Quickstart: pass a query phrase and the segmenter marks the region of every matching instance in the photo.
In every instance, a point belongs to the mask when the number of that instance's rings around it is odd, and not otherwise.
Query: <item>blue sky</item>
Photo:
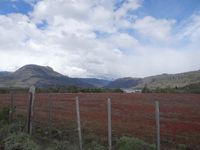
[[[200,69],[200,63],[199,59],[200,53],[199,47],[200,31],[200,0],[102,0],[39,0],[0,0],[0,70],[4,70],[13,71],[26,64],[35,64],[49,66],[62,73],[70,76],[77,77],[117,78],[126,76],[139,77],[165,73],[176,73]],[[8,57],[12,57],[8,63]]]
[[[133,12],[133,14],[137,14],[139,18],[140,17],[143,17],[147,15],[150,15],[156,18],[176,19],[178,21],[182,21],[186,18],[188,17],[195,12],[199,12],[200,10],[200,1],[198,0],[143,0],[141,1],[142,5],[138,10]],[[33,5],[32,5],[26,1],[22,0],[1,0],[0,3],[0,14],[18,13],[27,14],[33,9]],[[128,2],[125,0],[116,0],[115,2],[116,8],[119,8],[122,4]]]
[[[26,2],[22,0],[13,1],[11,0],[1,0],[0,3],[0,14],[4,14],[3,15],[11,13],[17,13],[28,14],[28,11],[29,13],[32,9],[32,6]]]
[[[188,17],[195,12],[198,12],[200,9],[200,1],[198,0],[144,0],[143,7],[141,7],[138,11],[139,16],[151,15],[157,18],[176,19],[178,21],[182,21],[186,18]]]
[[[129,12],[129,15],[132,16],[137,15],[138,18],[142,18],[146,16],[152,16],[158,19],[163,19],[161,18],[170,19],[174,19],[179,23],[183,22],[193,14],[196,13],[200,13],[200,1],[198,0],[142,0],[139,2],[143,4],[142,5],[139,9],[135,10]],[[12,13],[19,13],[27,15],[32,11],[33,11],[33,4],[34,4],[39,0],[1,0],[0,3],[0,14],[4,15]],[[115,7],[112,9],[116,10],[121,7],[124,3],[127,3],[127,0],[116,0],[115,3]],[[38,24],[38,28],[43,28],[47,26],[47,23],[44,21]],[[105,35],[102,32],[103,36]],[[97,34],[99,34],[98,31]]]

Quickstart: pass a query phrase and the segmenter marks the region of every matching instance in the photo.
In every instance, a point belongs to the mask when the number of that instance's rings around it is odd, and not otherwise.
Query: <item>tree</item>
[[[142,88],[142,93],[150,93],[150,89],[146,86],[148,85],[146,83],[143,89]]]

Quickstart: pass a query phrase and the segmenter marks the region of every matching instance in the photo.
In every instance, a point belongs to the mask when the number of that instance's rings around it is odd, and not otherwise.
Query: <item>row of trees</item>
[[[195,83],[197,84],[192,84],[182,87],[172,87],[160,88],[158,87],[154,89],[148,88],[148,87],[146,84],[142,90],[142,93],[200,93],[200,83]]]
[[[67,87],[63,86],[50,86],[52,87],[36,88],[36,92],[39,93],[51,92],[54,93],[107,93],[111,92],[118,93],[124,93],[122,92],[124,91],[119,88],[114,89],[102,88],[82,88],[75,86],[71,86]],[[200,83],[197,83],[195,84],[188,85],[184,87],[177,87],[171,88],[173,87],[160,88],[158,87],[154,89],[149,88],[146,84],[142,90],[142,93],[200,93]],[[10,91],[21,92],[28,92],[28,88],[0,88],[0,94],[10,93]]]
[[[109,92],[120,93],[124,92],[120,89],[115,89],[99,88],[82,88],[75,86],[71,86],[67,87],[63,86],[52,86],[50,87],[46,87],[42,88],[40,87],[36,88],[36,92],[39,93],[51,92],[54,93],[104,93]],[[0,88],[0,94],[3,94],[10,93],[10,91],[21,92],[27,92],[28,90],[28,88]]]
[[[120,89],[115,89],[99,88],[82,88],[75,86],[64,87],[60,86],[61,87],[57,87],[41,88],[37,88],[36,92],[40,92],[38,93],[44,92],[48,92],[63,93],[98,93],[113,92],[120,93],[124,92]]]

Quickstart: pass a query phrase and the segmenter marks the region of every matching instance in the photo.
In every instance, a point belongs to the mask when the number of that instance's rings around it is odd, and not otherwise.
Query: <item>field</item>
[[[35,94],[34,113],[34,121],[49,125],[49,102],[52,101],[52,123],[56,126],[76,126],[76,118],[75,97],[78,96],[80,100],[80,112],[83,137],[85,136],[86,130],[100,136],[105,139],[107,138],[107,98],[111,98],[112,104],[112,127],[113,141],[123,135],[131,136],[139,138],[151,143],[155,143],[155,101],[159,101],[160,105],[160,114],[161,136],[161,147],[172,148],[179,144],[184,144],[195,150],[200,148],[200,94],[194,94],[138,94],[112,93],[84,94],[80,93],[74,94],[63,94],[54,93],[50,94]],[[17,113],[26,113],[28,95],[16,93],[14,96],[14,105]],[[2,107],[10,104],[10,94],[2,94],[0,97],[0,106]]]

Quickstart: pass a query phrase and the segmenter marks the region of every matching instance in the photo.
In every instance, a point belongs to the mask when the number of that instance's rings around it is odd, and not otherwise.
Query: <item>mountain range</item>
[[[148,87],[149,89],[164,88],[179,88],[187,86],[193,84],[199,84],[200,82],[200,70],[196,71],[192,71],[183,73],[173,74],[164,74],[152,76],[141,78],[130,78],[132,77],[124,78],[119,78],[107,85],[108,88],[118,88],[137,89],[141,89],[145,87]]]
[[[83,88],[110,88],[115,89],[113,88],[136,89],[141,89],[146,86],[151,89],[159,88],[163,88],[172,87],[170,88],[179,87],[183,87],[187,86],[191,84],[200,84],[200,70],[182,73],[174,74],[164,74],[153,76],[146,77],[142,78],[131,78],[133,77],[120,78],[113,81],[106,80],[93,78],[72,78],[61,74],[55,71],[51,67],[45,66],[31,65],[27,65],[20,68],[14,72],[8,72],[6,71],[0,72],[0,88],[7,88],[11,87],[18,88],[16,87],[22,88],[26,88],[34,85],[41,88],[55,86],[53,87],[59,86],[63,86],[67,87],[71,86],[75,86]]]
[[[64,86],[66,87],[71,86],[75,86],[83,88],[89,88],[102,87],[110,81],[97,79],[89,78],[86,79],[82,78],[71,78],[67,76],[65,76],[55,71],[50,67],[46,66],[31,65],[27,65],[22,67],[14,72],[0,72],[0,86],[1,88],[6,87],[14,87],[14,88],[18,87],[22,88],[31,87],[29,86],[34,85],[37,87],[41,87],[60,86]]]

